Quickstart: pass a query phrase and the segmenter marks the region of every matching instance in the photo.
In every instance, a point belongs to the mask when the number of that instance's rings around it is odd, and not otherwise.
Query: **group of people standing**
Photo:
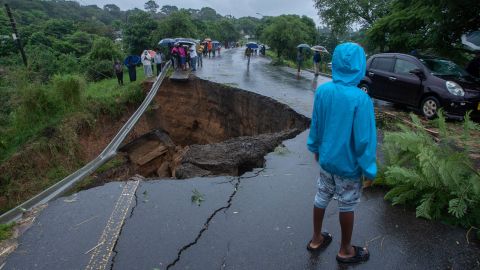
[[[206,57],[208,56],[209,58],[214,57],[218,54],[220,57],[221,47],[220,43],[216,42],[212,42],[211,40],[206,40],[200,45],[202,48],[203,56]]]
[[[178,70],[179,69],[186,71],[189,67],[192,71],[196,71],[197,67],[203,67],[203,61],[201,53],[198,53],[198,47],[194,44],[185,44],[175,43],[173,47],[170,51],[171,55],[171,59],[174,69]]]
[[[146,50],[140,55],[140,61],[142,64],[144,69],[145,77],[149,78],[154,76],[154,70],[156,67],[156,75],[158,76],[161,72],[164,59],[165,58],[163,54],[159,49],[155,49],[154,54],[152,51]],[[125,61],[125,65],[127,66],[129,74],[129,78],[131,82],[136,81],[136,68],[139,61],[134,59],[139,57],[128,56]],[[113,69],[115,74],[119,85],[124,85],[123,76],[123,64],[118,59],[114,62]]]

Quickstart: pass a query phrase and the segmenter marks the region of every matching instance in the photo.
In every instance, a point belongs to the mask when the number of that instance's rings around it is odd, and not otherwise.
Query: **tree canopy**
[[[368,27],[375,23],[375,21],[387,14],[389,6],[392,0],[314,0],[319,15],[323,20],[326,25],[330,27],[335,34],[346,34],[353,24],[362,27]]]
[[[419,49],[445,56],[456,58],[461,51],[457,49],[462,48],[460,39],[462,34],[474,30],[478,30],[480,25],[480,6],[476,0],[456,1],[440,0],[436,1],[430,0],[413,0],[405,1],[396,0],[392,5],[391,12],[387,15],[379,19],[368,31],[368,36],[372,43],[378,46],[384,46],[392,51],[408,52],[414,49]]]
[[[296,46],[302,43],[306,43],[312,45],[315,40],[316,32],[315,25],[312,19],[305,16],[301,17],[297,15],[282,15],[277,17],[273,17],[266,21],[262,32],[261,39],[264,42],[270,45],[270,47],[276,51],[278,56],[283,56],[291,59],[295,59],[296,51]]]

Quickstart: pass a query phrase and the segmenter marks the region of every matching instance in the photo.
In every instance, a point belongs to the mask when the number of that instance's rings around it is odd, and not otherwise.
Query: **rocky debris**
[[[281,132],[233,138],[223,142],[203,145],[193,145],[185,147],[180,147],[174,145],[166,132],[161,130],[156,130],[144,135],[121,149],[128,157],[132,171],[146,177],[156,177],[167,178],[174,177],[178,179],[183,179],[216,175],[240,175],[254,168],[264,167],[264,156],[273,150],[285,140],[295,137],[302,130],[296,129],[290,129]]]
[[[160,129],[157,129],[143,135],[130,143],[122,147],[119,151],[126,153],[127,156],[131,164],[132,170],[145,177],[153,176],[164,177],[171,177],[170,163],[173,159],[177,151],[175,145],[169,136],[168,133]]]
[[[265,161],[264,156],[273,150],[285,140],[293,138],[301,132],[297,128],[270,134],[263,134],[255,136],[238,137],[219,143],[204,145],[191,145],[182,157],[181,163],[175,170],[175,177],[179,179],[210,175],[240,175],[254,168],[263,167]]]

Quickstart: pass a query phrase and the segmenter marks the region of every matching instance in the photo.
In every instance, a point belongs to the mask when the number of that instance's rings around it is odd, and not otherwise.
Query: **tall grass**
[[[12,96],[1,99],[6,107],[13,108],[6,114],[2,114],[2,127],[0,131],[1,138],[0,143],[0,163],[7,159],[28,141],[36,137],[44,136],[48,129],[58,126],[62,120],[71,115],[77,113],[93,114],[93,118],[103,114],[108,114],[115,118],[123,114],[127,105],[139,105],[144,97],[141,88],[141,83],[144,77],[140,68],[137,72],[137,82],[127,82],[129,77],[125,75],[126,82],[124,86],[119,86],[116,79],[110,79],[97,82],[86,83],[84,77],[80,75],[55,75],[50,83],[44,84],[37,81],[29,81],[21,71],[16,78],[11,78],[10,87],[16,91],[1,91]]]

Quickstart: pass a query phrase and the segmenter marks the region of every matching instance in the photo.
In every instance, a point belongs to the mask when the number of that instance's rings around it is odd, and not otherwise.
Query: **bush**
[[[22,129],[37,125],[41,122],[43,122],[56,115],[63,110],[62,104],[52,91],[44,86],[37,84],[28,84],[20,89],[17,97],[19,101],[18,106],[14,113],[14,118],[16,129]]]
[[[416,216],[428,219],[439,219],[450,223],[467,227],[480,227],[480,174],[474,167],[468,155],[468,146],[459,146],[458,141],[467,141],[471,130],[478,128],[469,118],[469,113],[465,117],[463,134],[449,134],[446,128],[444,116],[440,112],[436,124],[441,134],[438,142],[427,133],[418,117],[412,114],[411,118],[416,127],[412,128],[399,124],[400,131],[385,133],[383,148],[386,162],[382,172],[386,184],[392,188],[384,197],[396,204],[404,204],[416,207]]]
[[[58,75],[53,78],[53,83],[55,94],[62,99],[65,109],[70,110],[74,109],[82,102],[83,92],[85,88],[85,82],[83,78],[77,75]]]
[[[105,79],[112,78],[114,75],[113,66],[113,62],[108,60],[101,60],[99,61],[89,61],[89,63],[87,66],[86,76],[89,81],[99,81]]]
[[[28,55],[30,56],[29,61],[29,66],[30,70],[36,73],[41,81],[46,82],[57,72],[58,68],[58,63],[57,58],[55,52],[51,49],[47,47],[43,46],[28,46],[26,50]]]

